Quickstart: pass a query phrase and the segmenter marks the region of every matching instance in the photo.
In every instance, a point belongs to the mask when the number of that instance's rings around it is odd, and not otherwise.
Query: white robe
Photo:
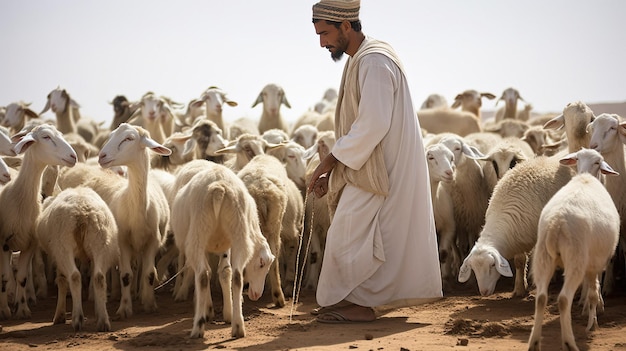
[[[322,306],[329,306],[344,300],[360,305],[370,307],[414,305],[435,300],[442,297],[441,277],[427,166],[419,125],[405,77],[391,59],[384,55],[375,53],[363,56],[359,70],[360,99],[358,115],[349,132],[337,140],[332,152],[337,159],[348,167],[358,170],[366,161],[378,143],[382,143],[385,163],[389,177],[389,193],[387,197],[366,192],[348,184],[344,189],[327,235],[324,258],[317,291],[317,302]]]

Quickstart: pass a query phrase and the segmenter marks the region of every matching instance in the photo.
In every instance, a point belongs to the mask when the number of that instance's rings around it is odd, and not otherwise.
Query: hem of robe
[[[439,297],[421,298],[401,299],[393,301],[389,303],[383,305],[372,307],[376,314],[379,315],[388,313],[400,308],[416,306],[430,303],[435,302],[443,298],[443,296],[437,296]]]

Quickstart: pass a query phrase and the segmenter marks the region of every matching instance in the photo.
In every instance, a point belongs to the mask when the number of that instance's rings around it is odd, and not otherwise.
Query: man
[[[324,257],[317,290],[317,302],[321,307],[313,311],[319,322],[332,323],[373,321],[377,318],[374,308],[398,307],[430,302],[442,297],[441,279],[437,245],[426,160],[419,126],[403,68],[393,49],[387,44],[362,34],[359,18],[360,0],[323,0],[313,5],[313,23],[321,45],[329,50],[335,62],[345,53],[350,56],[344,68],[337,104],[335,120],[336,143],[331,153],[322,160],[314,172],[307,190],[321,197],[328,192],[333,222],[328,230]]]

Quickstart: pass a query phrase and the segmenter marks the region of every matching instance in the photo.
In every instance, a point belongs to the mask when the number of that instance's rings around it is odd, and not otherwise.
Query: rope
[[[296,276],[294,280],[294,284],[292,296],[293,296],[292,301],[289,319],[289,323],[291,323],[293,318],[294,309],[299,299],[299,295],[301,290],[302,279],[304,274],[304,270],[306,265],[307,256],[310,249],[314,216],[314,206],[312,207],[311,216],[309,224],[309,235],[305,252],[302,266],[300,272],[298,271],[299,267],[300,257],[304,235],[306,215],[306,207],[308,200],[309,196],[307,191],[305,197],[304,206],[305,210],[303,216],[303,226],[302,231],[300,235],[297,255],[296,260]]]

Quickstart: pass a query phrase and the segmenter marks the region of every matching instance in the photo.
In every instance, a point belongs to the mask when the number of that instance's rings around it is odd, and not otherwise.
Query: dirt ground
[[[284,308],[272,308],[268,290],[258,302],[252,302],[245,297],[244,310],[246,337],[238,339],[230,338],[231,328],[221,320],[221,300],[218,289],[212,289],[216,307],[216,320],[208,326],[203,339],[189,339],[193,314],[193,301],[174,302],[167,286],[157,292],[159,311],[153,314],[140,313],[138,302],[134,304],[135,314],[130,319],[112,322],[112,332],[96,333],[92,302],[84,302],[86,320],[84,332],[74,333],[68,319],[65,325],[52,325],[56,299],[56,288],[50,287],[50,297],[39,301],[32,309],[33,313],[31,320],[1,320],[0,350],[53,350],[64,349],[87,350],[242,350],[369,350],[377,351],[456,350],[525,350],[533,323],[534,303],[533,292],[525,299],[511,298],[512,278],[500,280],[496,294],[486,298],[476,296],[475,288],[468,286],[461,287],[437,302],[415,307],[397,309],[381,316],[373,323],[331,324],[319,324],[309,312],[316,306],[313,292],[302,291],[296,305],[290,300]],[[626,292],[605,299],[605,312],[599,315],[599,328],[587,334],[585,328],[587,319],[581,315],[581,306],[573,306],[573,326],[577,343],[581,350],[603,350],[626,351]],[[543,350],[560,350],[560,327],[555,299],[559,287],[554,287],[549,300],[543,332]],[[108,311],[113,316],[119,302],[109,300]]]

